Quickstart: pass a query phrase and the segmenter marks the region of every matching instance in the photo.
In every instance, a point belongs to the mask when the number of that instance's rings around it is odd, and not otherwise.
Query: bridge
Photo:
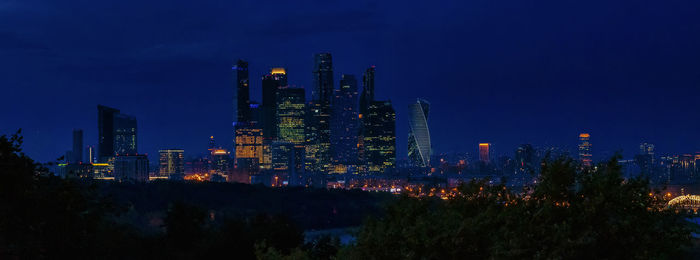
[[[686,209],[697,211],[700,207],[700,195],[683,195],[674,198],[667,203],[667,206],[672,207],[674,207]]]

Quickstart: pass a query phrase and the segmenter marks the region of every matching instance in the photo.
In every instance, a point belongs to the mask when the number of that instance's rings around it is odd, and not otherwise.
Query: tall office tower
[[[333,93],[333,76],[332,59],[330,53],[322,53],[314,55],[314,66],[312,74],[313,76],[312,101],[308,104],[307,123],[307,147],[306,151],[307,163],[307,170],[319,172],[324,172],[331,168],[331,156],[330,147],[331,131],[330,126],[331,104],[331,100]]]
[[[591,149],[592,145],[590,142],[590,134],[588,133],[581,133],[579,136],[579,146],[578,144],[579,160],[581,161],[582,165],[588,167],[592,166],[592,156]]]
[[[652,161],[652,163],[654,162],[655,146],[654,144],[644,142],[646,143],[640,143],[640,150],[639,154],[642,155],[648,155],[651,157]]]
[[[342,75],[340,82],[340,88],[334,91],[335,93],[333,103],[331,121],[331,143],[332,159],[335,164],[344,165],[352,165],[357,164],[358,155],[357,152],[358,128],[358,109],[357,100],[358,94],[356,78],[352,75]]]
[[[106,106],[98,105],[98,154],[97,154],[99,162],[107,162],[109,158],[115,156],[114,149],[114,118],[120,111],[116,109],[107,107]]]
[[[184,167],[184,150],[180,149],[166,149],[164,150],[159,150],[159,172],[160,176],[166,176],[170,179],[174,179],[179,180],[183,179],[185,174]]]
[[[363,88],[362,93],[360,97],[360,105],[359,112],[362,114],[367,114],[367,110],[369,107],[370,102],[374,101],[374,97],[375,85],[374,81],[375,75],[375,66],[371,66],[371,67],[367,69],[363,75]]]
[[[221,148],[215,148],[211,154],[211,164],[212,162],[211,169],[214,174],[227,175],[229,170],[230,162],[229,164],[230,158],[230,152],[225,149]]]
[[[276,140],[278,131],[277,126],[276,109],[277,111],[277,97],[280,89],[288,87],[286,72],[284,68],[272,68],[269,74],[263,76],[262,79],[262,126],[264,137],[271,140]]]
[[[409,105],[409,117],[408,152],[408,157],[414,166],[422,167],[426,167],[430,165],[431,147],[430,134],[427,120],[428,118],[430,103],[422,99],[417,99],[417,102]]]
[[[493,156],[492,145],[491,143],[479,143],[479,161],[483,163],[488,164],[491,162]]]
[[[235,155],[236,163],[239,168],[251,171],[257,171],[263,162],[263,134],[262,129],[253,127],[241,127],[236,129],[235,150]]]
[[[521,144],[517,149],[515,153],[516,171],[519,173],[533,173],[536,168],[536,157],[535,150],[531,144]]]
[[[380,173],[386,170],[394,168],[396,163],[396,147],[395,112],[390,101],[373,101],[370,104],[366,118],[364,141],[367,166],[368,171],[374,173]]]
[[[358,149],[358,159],[363,162],[366,158],[364,139],[365,131],[366,127],[364,118],[368,115],[369,104],[374,100],[374,90],[375,66],[371,66],[370,68],[366,69],[362,79],[363,87],[362,92],[360,96],[359,107],[358,109],[359,113],[358,118],[359,120],[358,141],[357,145]]]
[[[83,130],[79,129],[74,129],[73,132],[73,149],[71,154],[72,156],[71,163],[78,163],[83,161]]]
[[[115,157],[114,164],[114,176],[116,181],[125,182],[144,182],[149,180],[149,163],[148,159],[146,155],[139,155],[131,154],[129,155],[119,155]]]
[[[278,90],[276,113],[277,122],[276,124],[278,133],[276,135],[278,140],[286,142],[290,142],[298,146],[304,146],[305,140],[305,126],[304,122],[306,114],[305,92],[303,88],[283,88]]]
[[[317,102],[321,101],[330,103],[333,92],[334,87],[333,82],[333,74],[332,57],[330,53],[320,53],[314,55],[313,82],[312,96],[312,100]]]
[[[214,136],[210,136],[210,138],[208,144],[208,151],[210,155],[216,147],[216,144]]]
[[[234,79],[233,100],[233,119],[234,125],[241,123],[246,123],[251,120],[250,101],[249,79],[248,62],[239,59],[236,64],[232,67]]]
[[[137,122],[134,117],[122,114],[118,114],[115,116],[114,129],[115,132],[114,137],[115,141],[114,148],[116,154],[137,154]]]
[[[100,105],[98,105],[98,151],[97,156],[99,162],[107,162],[113,157],[118,154],[137,154],[137,126],[135,118],[127,115],[121,114],[120,110]]]
[[[649,143],[641,143],[639,149],[640,147],[639,153],[634,156],[634,162],[638,165],[639,169],[641,175],[649,177],[653,176],[655,162],[654,153],[654,145]]]

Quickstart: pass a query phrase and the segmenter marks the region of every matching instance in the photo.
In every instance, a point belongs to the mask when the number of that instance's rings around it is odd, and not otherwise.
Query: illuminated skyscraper
[[[252,171],[257,171],[263,162],[263,136],[262,129],[253,127],[240,127],[236,129],[235,152],[236,164],[240,168]]]
[[[166,149],[164,150],[159,150],[159,172],[160,176],[166,176],[171,179],[176,179],[178,180],[183,179],[185,173],[184,168],[184,150],[180,149]]]
[[[135,118],[127,115],[121,114],[119,110],[100,105],[98,105],[98,160],[101,162],[107,162],[111,158],[118,154],[137,154],[137,124]]]
[[[276,117],[277,115],[277,104],[278,106],[277,98],[279,94],[279,90],[287,87],[287,76],[284,68],[272,68],[269,74],[262,77],[262,110],[263,114],[262,121],[262,125],[263,133],[266,139],[275,140],[277,139],[278,129],[278,121]]]
[[[83,130],[79,129],[74,129],[73,132],[73,149],[71,154],[72,156],[71,163],[78,163],[83,161]]]
[[[358,157],[357,151],[358,135],[358,111],[357,98],[358,94],[357,87],[357,81],[353,75],[342,75],[340,82],[340,88],[335,91],[333,103],[333,113],[331,119],[331,141],[332,159],[335,164],[348,165],[353,165],[357,163]]]
[[[212,162],[211,169],[213,174],[223,175],[227,175],[229,170],[230,163],[230,152],[225,149],[219,147],[213,150],[211,154],[211,164]]]
[[[487,164],[491,163],[493,150],[492,152],[492,144],[490,143],[479,143],[479,161],[483,163]]]
[[[417,102],[409,105],[409,118],[408,116],[409,123],[408,146],[408,158],[415,166],[422,167],[430,166],[431,146],[430,134],[428,126],[428,118],[430,103],[422,99],[418,99]]]
[[[588,133],[581,133],[579,136],[579,143],[578,147],[579,155],[579,160],[581,161],[582,165],[588,167],[592,166],[592,156],[591,149],[592,145],[590,142],[590,134]]]
[[[390,101],[372,101],[367,112],[365,127],[364,143],[365,149],[365,160],[367,164],[367,171],[374,173],[380,173],[395,167],[396,161],[396,147],[395,112]]]
[[[365,119],[368,113],[370,103],[374,101],[374,88],[375,66],[371,66],[370,68],[366,69],[362,79],[363,87],[362,92],[360,96],[359,111],[358,120],[359,118],[358,145],[357,143],[358,151],[358,158],[363,161],[366,157],[365,153],[364,136],[367,128]]]
[[[305,96],[305,92],[303,88],[283,88],[278,90],[276,115],[277,121],[277,138],[281,141],[293,143],[298,146],[303,146],[305,142],[305,123],[304,125],[306,111]]]
[[[313,76],[312,100],[307,107],[307,146],[306,150],[307,164],[307,170],[319,172],[324,172],[331,167],[331,131],[330,126],[331,100],[333,92],[333,73],[332,58],[330,53],[322,53],[314,55],[314,66],[312,74]]]

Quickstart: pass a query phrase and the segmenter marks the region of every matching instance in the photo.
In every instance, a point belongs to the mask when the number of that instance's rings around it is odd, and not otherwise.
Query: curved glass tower
[[[409,125],[408,148],[408,159],[415,165],[421,167],[426,167],[430,165],[429,163],[431,154],[431,149],[430,134],[427,122],[430,104],[428,101],[418,98],[417,102],[409,105]]]

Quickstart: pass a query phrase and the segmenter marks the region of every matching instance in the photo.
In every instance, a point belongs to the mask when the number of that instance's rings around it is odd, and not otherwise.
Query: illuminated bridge
[[[683,195],[674,198],[668,202],[667,206],[672,207],[676,206],[675,207],[687,209],[698,210],[700,207],[700,195]]]

